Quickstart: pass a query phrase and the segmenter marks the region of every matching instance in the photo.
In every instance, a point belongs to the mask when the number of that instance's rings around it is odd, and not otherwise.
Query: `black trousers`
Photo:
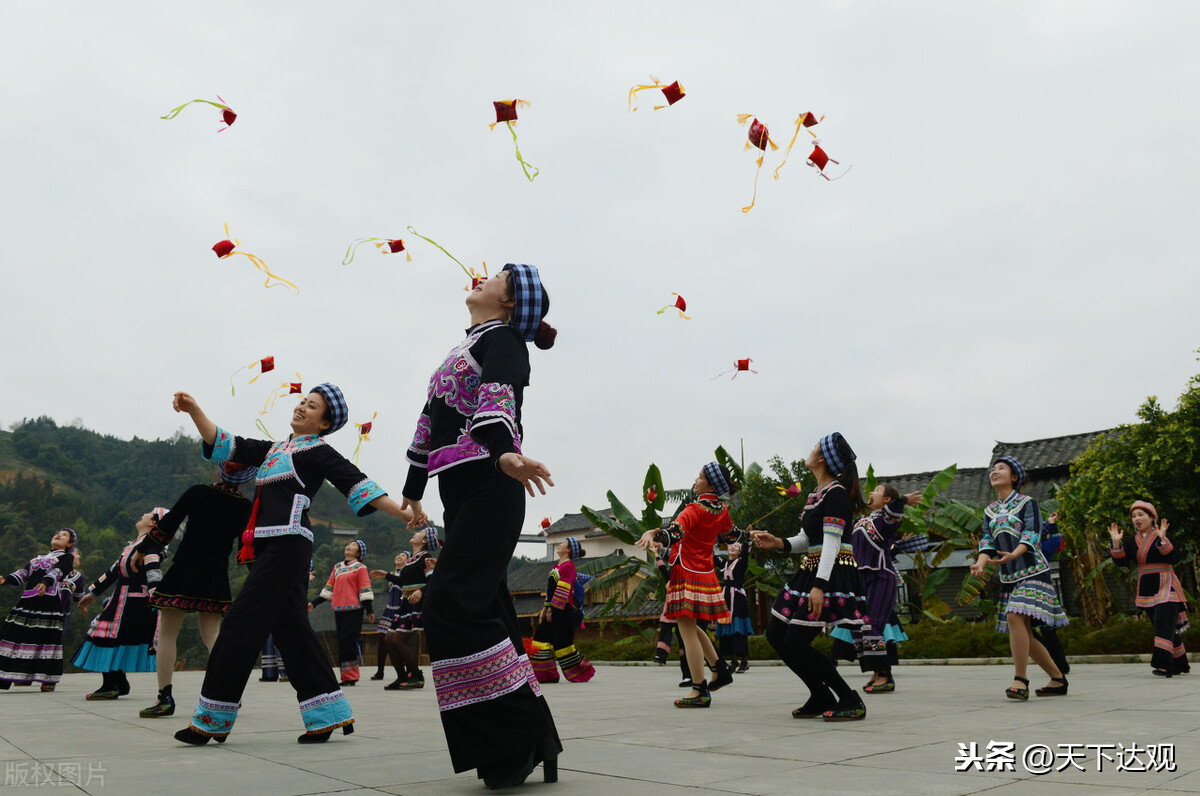
[[[1182,636],[1179,631],[1179,618],[1184,606],[1177,602],[1166,602],[1143,610],[1150,619],[1154,628],[1155,638],[1151,664],[1155,668],[1173,673],[1185,673],[1190,671],[1190,665],[1184,651]]]
[[[506,586],[507,568],[516,546],[524,516],[524,487],[486,461],[464,463],[438,474],[447,537],[426,592],[422,618],[439,701],[440,714],[454,770],[458,773],[525,754],[545,741],[554,749],[561,749],[551,713],[544,698],[533,690],[533,675],[521,640],[514,604]],[[529,680],[515,687],[514,657]]]
[[[307,576],[312,555],[312,543],[298,534],[256,541],[254,563],[241,590],[225,615],[220,632],[211,652],[201,691],[201,700],[239,704],[246,684],[268,636],[273,636],[299,703],[340,690],[325,651],[308,621]]]
[[[364,609],[360,608],[349,611],[340,611],[334,612],[336,633],[338,638],[339,654],[339,664],[357,663],[360,654],[359,639],[361,634],[364,615]]]
[[[831,660],[814,649],[811,643],[822,632],[820,628],[786,623],[773,616],[766,629],[766,637],[783,661],[808,687],[814,704],[831,704],[835,701],[849,701],[858,699],[853,689],[846,684]]]

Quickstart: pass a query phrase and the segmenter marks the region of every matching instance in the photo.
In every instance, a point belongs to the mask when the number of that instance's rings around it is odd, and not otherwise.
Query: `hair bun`
[[[534,343],[539,349],[546,350],[550,349],[554,345],[558,331],[543,320],[539,324],[534,336]]]

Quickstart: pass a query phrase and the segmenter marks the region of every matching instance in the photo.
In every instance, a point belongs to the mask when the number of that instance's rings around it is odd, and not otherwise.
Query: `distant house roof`
[[[507,584],[509,592],[515,596],[525,593],[535,593],[544,595],[551,569],[556,565],[557,561],[529,562],[507,575]]]
[[[1102,436],[1113,434],[1112,429],[1023,442],[997,442],[993,449],[991,463],[1001,456],[1012,455],[1026,467],[1029,479],[1021,491],[1040,501],[1049,499],[1051,486],[1064,484],[1069,476],[1069,465],[1083,453],[1094,440]],[[995,498],[988,477],[991,464],[987,467],[965,467],[957,469],[956,476],[942,497],[988,504]],[[937,472],[927,472],[878,477],[879,482],[893,485],[902,493],[924,489]]]
[[[1113,434],[1112,430],[1098,431],[1016,443],[997,442],[993,450],[993,461],[1000,456],[1009,455],[1014,456],[1030,471],[1067,467],[1086,450],[1093,440],[1099,437]]]
[[[550,525],[544,532],[547,537],[560,534],[589,530],[594,527],[591,522],[586,516],[581,513],[568,513]]]

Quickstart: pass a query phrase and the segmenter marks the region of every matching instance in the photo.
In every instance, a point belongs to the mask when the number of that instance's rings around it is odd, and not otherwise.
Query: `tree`
[[[1113,521],[1128,527],[1129,505],[1139,497],[1154,502],[1160,517],[1168,519],[1173,534],[1184,550],[1185,560],[1195,567],[1195,551],[1200,539],[1200,492],[1195,485],[1200,474],[1200,375],[1192,376],[1174,411],[1165,411],[1155,396],[1150,396],[1137,412],[1142,422],[1119,427],[1111,434],[1098,437],[1072,465],[1070,479],[1056,494],[1061,502],[1059,525],[1066,541],[1073,572],[1080,587],[1080,599],[1085,621],[1094,626],[1104,626],[1112,603],[1103,575],[1113,564],[1104,551],[1108,546],[1107,528]]]

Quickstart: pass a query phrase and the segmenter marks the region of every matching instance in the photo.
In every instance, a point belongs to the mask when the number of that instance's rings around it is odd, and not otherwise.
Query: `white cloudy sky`
[[[7,3],[0,7],[3,274],[0,424],[44,414],[122,437],[168,437],[187,421],[168,407],[173,390],[191,390],[217,422],[250,434],[268,387],[299,371],[307,385],[330,379],[345,388],[355,421],[381,413],[360,462],[378,481],[397,490],[428,376],[467,325],[461,270],[404,230],[410,223],[470,264],[537,263],[551,294],[560,343],[550,352],[532,351],[533,379],[525,400],[526,452],[549,463],[558,487],[529,506],[527,526],[600,500],[608,487],[635,500],[647,464],[657,461],[671,484],[686,485],[717,444],[745,445],[747,459],[802,458],[818,436],[837,428],[883,474],[986,463],[993,443],[1094,430],[1129,421],[1148,393],[1173,401],[1197,367],[1195,195],[1200,161],[1200,61],[1193,53],[1200,6],[1187,2],[1039,2],[527,3]],[[828,184],[807,167],[801,142],[777,181],[771,180],[782,151],[768,155],[754,211],[744,215],[755,173],[736,114],[755,113],[785,146],[798,113],[827,114],[817,133],[850,175]],[[669,110],[626,113],[626,91],[650,74],[682,81],[689,95]],[[543,172],[532,184],[522,176],[506,129],[489,130],[493,99],[529,99],[518,126],[522,153]],[[225,221],[243,245],[302,290],[266,289],[246,258],[215,259]],[[346,245],[357,236],[405,236],[415,262],[366,250],[348,268],[339,264]],[[195,104],[171,122],[157,118],[182,101],[219,94],[240,114],[234,128],[218,135],[218,110]],[[273,353],[278,371],[231,398],[227,379],[239,365]],[[655,314],[675,290],[687,297],[692,321]],[[742,357],[752,357],[759,374],[709,380]],[[286,429],[287,407],[262,418],[277,434]],[[356,440],[345,430],[333,441],[348,454]]]

